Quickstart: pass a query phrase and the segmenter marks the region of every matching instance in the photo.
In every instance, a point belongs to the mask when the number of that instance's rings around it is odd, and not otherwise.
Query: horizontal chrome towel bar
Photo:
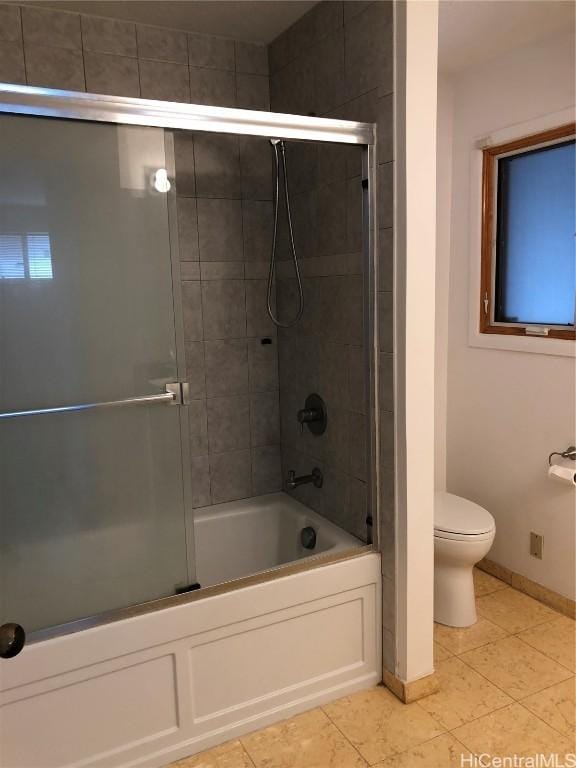
[[[110,408],[133,405],[178,404],[182,403],[183,399],[183,388],[188,386],[186,384],[176,383],[170,383],[165,386],[165,392],[117,400],[38,409],[6,412],[0,413],[0,419],[50,414],[69,413],[102,408]]]

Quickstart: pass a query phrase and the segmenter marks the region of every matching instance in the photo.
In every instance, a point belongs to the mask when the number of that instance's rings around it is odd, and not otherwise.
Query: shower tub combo
[[[175,221],[173,131],[349,145],[362,149],[362,253],[365,297],[363,339],[366,352],[368,424],[376,424],[374,346],[374,126],[352,122],[0,85],[0,127],[9,153],[0,185],[1,307],[0,442],[0,652],[0,765],[4,768],[63,766],[160,766],[327,701],[377,683],[381,679],[380,556],[368,532],[360,538],[331,521],[330,509],[314,510],[283,490],[220,503],[193,503],[195,487],[187,407],[194,398],[184,333],[191,323],[179,295],[178,225]],[[370,429],[366,464],[370,530],[376,531],[375,436]],[[315,475],[289,478],[288,489],[320,479]],[[303,411],[302,425],[317,418],[313,410]],[[292,240],[292,266],[299,269]]]

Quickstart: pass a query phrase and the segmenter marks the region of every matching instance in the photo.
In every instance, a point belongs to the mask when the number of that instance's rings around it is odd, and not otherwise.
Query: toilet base
[[[477,622],[473,576],[473,567],[457,567],[443,566],[436,563],[434,579],[434,620],[439,623],[454,627],[469,627]]]

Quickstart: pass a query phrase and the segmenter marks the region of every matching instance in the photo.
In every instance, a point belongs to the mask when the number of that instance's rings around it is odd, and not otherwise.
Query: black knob
[[[26,636],[23,627],[15,623],[6,623],[0,626],[0,658],[11,658],[19,654],[25,644]]]

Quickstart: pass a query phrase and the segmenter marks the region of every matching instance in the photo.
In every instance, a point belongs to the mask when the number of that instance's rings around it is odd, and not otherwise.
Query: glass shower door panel
[[[167,196],[154,186],[155,171],[166,166],[162,129],[3,115],[0,119],[0,413],[125,399],[164,392],[165,383],[178,381]],[[155,404],[0,419],[0,622],[17,621],[30,631],[168,595],[188,581],[185,543],[182,456],[179,407]]]

